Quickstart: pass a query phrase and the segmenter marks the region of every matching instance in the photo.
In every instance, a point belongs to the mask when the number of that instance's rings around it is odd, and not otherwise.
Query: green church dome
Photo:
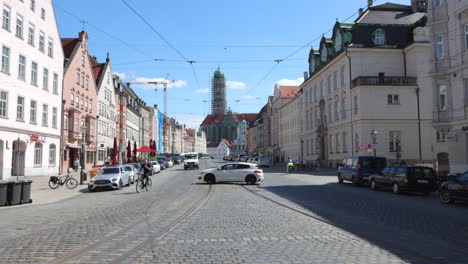
[[[220,66],[217,67],[219,68],[215,71],[214,76],[216,78],[224,78],[224,73],[220,68]]]

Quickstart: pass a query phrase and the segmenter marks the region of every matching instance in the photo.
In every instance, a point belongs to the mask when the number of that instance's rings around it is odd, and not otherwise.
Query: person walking
[[[321,159],[317,159],[316,162],[316,171],[319,172],[320,170],[320,165],[321,167],[320,160]]]
[[[76,158],[73,164],[74,170],[77,171],[78,171],[80,165],[80,161],[79,158]]]

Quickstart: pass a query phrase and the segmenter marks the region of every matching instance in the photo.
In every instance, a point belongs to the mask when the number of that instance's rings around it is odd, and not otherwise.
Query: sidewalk
[[[51,176],[21,176],[17,178],[20,180],[32,180],[31,191],[31,195],[32,203],[23,204],[23,205],[4,206],[0,207],[0,210],[4,208],[9,208],[20,207],[52,203],[63,200],[82,194],[84,190],[87,190],[87,183],[89,180],[89,173],[87,172],[88,177],[88,181],[85,181],[83,185],[78,185],[77,188],[70,190],[64,185],[56,189],[51,189],[48,185],[49,180]],[[80,177],[78,172],[72,172],[71,175],[79,182]],[[16,181],[16,177],[11,177],[5,181]]]

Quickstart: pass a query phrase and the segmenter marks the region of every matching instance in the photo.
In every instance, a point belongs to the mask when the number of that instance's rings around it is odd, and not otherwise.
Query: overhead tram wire
[[[248,95],[260,85],[273,71],[279,64],[281,62],[288,60],[293,60],[290,58],[305,48],[308,47],[317,40],[322,38],[324,34],[326,34],[332,31],[334,29],[332,28],[318,36],[313,39],[313,40],[302,46],[282,59],[274,61],[277,62],[262,78],[246,95]],[[345,21],[349,19],[350,19],[360,12],[358,11],[349,16],[342,21]],[[372,4],[373,4],[378,1],[376,0],[372,0]]]

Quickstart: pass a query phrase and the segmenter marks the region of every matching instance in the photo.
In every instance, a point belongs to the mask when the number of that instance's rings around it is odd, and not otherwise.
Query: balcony
[[[389,77],[385,76],[381,77],[371,76],[362,76],[357,78],[352,81],[352,88],[354,88],[358,86],[417,86],[417,78],[415,77]]]
[[[73,142],[77,140],[80,140],[81,138],[81,134],[79,132],[69,131],[68,134],[68,140],[69,142]]]

